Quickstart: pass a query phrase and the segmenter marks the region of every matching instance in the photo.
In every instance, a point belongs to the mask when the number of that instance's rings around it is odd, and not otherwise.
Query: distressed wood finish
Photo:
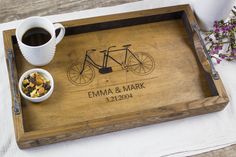
[[[40,104],[32,104],[22,98],[22,109],[21,114],[17,115],[13,114],[17,142],[20,148],[26,148],[95,135],[161,122],[223,110],[222,109],[227,105],[228,99],[221,80],[213,80],[209,74],[203,70],[203,66],[207,72],[209,68],[208,61],[204,58],[203,51],[198,38],[196,38],[191,28],[191,24],[197,23],[188,5],[177,6],[143,11],[120,14],[65,22],[63,23],[67,28],[67,35],[57,48],[57,52],[54,60],[44,68],[51,72],[55,80],[55,91],[50,99]],[[74,86],[67,78],[67,73],[71,64],[77,61],[83,61],[84,53],[86,49],[95,48],[99,50],[105,49],[113,44],[119,46],[130,43],[133,45],[129,48],[133,51],[141,51],[146,52],[152,57],[155,62],[155,67],[151,72],[146,75],[139,76],[131,71],[126,71],[110,62],[108,64],[113,66],[114,73],[103,75],[98,73],[96,68],[95,77],[92,82],[85,86]],[[136,83],[140,89],[134,91],[124,92],[120,94],[132,94],[133,98],[115,102],[107,102],[107,97],[111,98],[109,94],[100,96],[91,96],[91,91],[103,90],[110,88],[113,90],[117,87],[123,88]],[[19,76],[25,71],[33,67],[24,60],[15,41],[14,34],[14,30],[4,31],[5,50],[14,49],[16,57],[16,65]],[[94,53],[93,56],[101,64],[101,57],[100,53]],[[195,55],[193,44],[195,43],[197,53]],[[119,58],[118,54],[112,57]],[[144,88],[140,86],[143,82]],[[17,78],[12,80],[17,82]]]

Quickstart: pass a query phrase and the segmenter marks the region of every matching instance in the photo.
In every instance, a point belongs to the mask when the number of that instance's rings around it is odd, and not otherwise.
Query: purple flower
[[[223,47],[219,45],[218,45],[214,47],[212,51],[213,54],[218,54],[220,50],[222,50]]]
[[[225,33],[231,29],[231,27],[229,26],[225,26],[221,28],[222,32]]]
[[[227,56],[223,54],[219,54],[219,56],[220,58],[225,59],[226,57]]]
[[[217,51],[212,51],[211,53],[212,55],[217,54]]]
[[[210,51],[210,54],[213,55],[217,53],[218,52],[214,49]]]
[[[219,59],[215,59],[217,60],[217,64],[220,64],[221,61],[223,61]]]
[[[211,56],[211,57],[216,59],[217,64],[221,64],[220,63],[222,60],[214,56]]]
[[[216,33],[219,33],[220,31],[219,27],[218,29],[217,27],[215,30]]]
[[[214,21],[214,23],[213,27],[218,28],[219,26],[218,21]]]
[[[218,24],[214,24],[213,26],[214,28],[218,28],[220,26]]]
[[[216,46],[215,49],[218,50],[222,50],[223,47],[221,46]]]
[[[209,54],[214,60],[218,64],[224,59],[229,61],[235,59],[236,61],[236,37],[235,33],[236,27],[236,14],[235,12],[234,17],[227,21],[222,20],[218,21],[214,21],[213,29],[205,34],[207,35],[205,39],[205,40],[208,47],[208,52]],[[220,52],[224,49],[222,48],[227,48],[228,47],[227,53],[230,49],[231,50],[230,54],[223,54]]]

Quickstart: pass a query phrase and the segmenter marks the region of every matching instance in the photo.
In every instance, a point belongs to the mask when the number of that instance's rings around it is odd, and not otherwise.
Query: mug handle
[[[58,44],[63,38],[65,34],[65,29],[63,25],[59,23],[55,23],[57,24],[53,24],[56,32],[57,29],[60,29],[60,32],[56,38],[56,44]]]

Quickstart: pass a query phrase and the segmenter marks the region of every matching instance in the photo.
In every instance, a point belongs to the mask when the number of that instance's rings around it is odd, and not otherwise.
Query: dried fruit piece
[[[36,85],[34,83],[30,82],[28,86],[30,87],[34,87]]]
[[[33,98],[37,97],[37,90],[35,90],[37,89],[33,90],[30,94],[31,97]]]
[[[28,79],[24,79],[22,83],[25,88],[29,83],[29,80]]]
[[[38,95],[43,95],[45,91],[46,90],[42,87],[40,87],[37,92],[40,94]]]
[[[36,77],[36,85],[40,85],[44,83],[43,79],[42,79],[38,77]]]
[[[42,86],[46,89],[44,90],[48,90],[46,91],[50,90],[51,87],[49,83],[46,83]]]

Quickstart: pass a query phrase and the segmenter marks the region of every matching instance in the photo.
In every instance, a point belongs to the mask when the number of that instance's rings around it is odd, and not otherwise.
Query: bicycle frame
[[[135,57],[135,59],[137,59],[140,63],[141,65],[141,62],[133,53],[128,47],[119,49],[111,50],[109,49],[114,47],[115,46],[111,46],[113,47],[109,47],[107,53],[107,58],[105,62],[105,67],[107,67],[108,58],[112,59],[113,61],[122,66],[122,63],[121,63],[116,60],[111,56],[110,55],[111,52],[121,51],[125,51],[125,53],[124,64],[127,65],[127,61],[128,53],[129,53]]]
[[[84,67],[86,63],[87,62],[92,65],[96,68],[98,69],[103,67],[95,63],[92,59],[88,54],[89,51],[87,51],[85,57],[83,64],[83,66],[81,70],[80,74],[82,74],[84,70]],[[89,59],[89,60],[88,61],[88,59]]]
[[[127,65],[127,61],[128,53],[132,55],[140,64],[142,64],[141,62],[133,53],[128,47],[112,50],[109,49],[116,47],[114,46],[112,46],[110,47],[106,50],[102,51],[104,55],[103,56],[103,61],[102,65],[100,65],[94,62],[92,58],[90,57],[88,53],[91,52],[95,51],[95,49],[89,50],[86,51],[85,60],[84,58],[83,66],[80,73],[81,74],[83,73],[86,62],[87,62],[93,66],[98,69],[104,68],[108,68],[108,59],[114,60],[113,61],[121,66],[123,65],[121,64],[123,64]],[[111,54],[109,53],[116,52],[118,51],[125,51],[125,55],[124,62],[120,62],[116,60],[116,59],[109,55]]]

